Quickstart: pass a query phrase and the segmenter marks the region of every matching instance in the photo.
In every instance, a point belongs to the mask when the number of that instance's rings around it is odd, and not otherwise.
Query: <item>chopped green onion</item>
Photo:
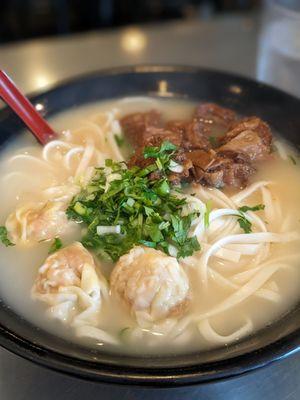
[[[173,160],[170,160],[169,166],[169,170],[176,173],[180,173],[183,172],[184,169],[182,165],[179,164]]]
[[[128,206],[132,207],[134,205],[135,201],[133,198],[128,198],[127,203]]]
[[[145,149],[145,157],[155,158],[154,162],[145,168],[133,167],[128,169],[124,163],[105,160],[105,167],[95,168],[95,173],[88,185],[77,195],[73,198],[66,212],[69,219],[83,223],[86,228],[82,238],[83,245],[93,250],[95,254],[106,260],[116,261],[133,247],[138,244],[154,248],[170,254],[169,248],[178,258],[192,255],[194,251],[200,250],[200,246],[196,237],[189,237],[190,228],[194,219],[199,217],[200,211],[186,208],[186,198],[179,198],[173,194],[171,190],[172,184],[169,180],[166,173],[170,166],[178,166],[171,158],[177,147],[169,142],[163,142],[160,147],[149,147]],[[150,173],[160,171],[161,179],[157,180],[150,179]],[[108,167],[112,173],[107,174]],[[119,179],[111,179],[113,175]]]
[[[85,215],[86,213],[86,207],[81,204],[80,202],[76,202],[74,206],[74,211],[81,216]]]
[[[115,225],[117,226],[97,226],[97,228],[96,230],[98,235],[115,234],[120,234],[121,232],[121,226],[119,225]]]
[[[157,191],[157,193],[161,196],[165,196],[169,194],[170,192],[170,187],[167,181],[165,180],[158,186]]]
[[[62,242],[60,238],[56,237],[52,243],[49,249],[48,254],[51,254],[57,251],[63,247],[63,246]]]
[[[10,246],[14,246],[15,244],[11,242],[9,238],[8,237],[8,232],[6,227],[4,226],[0,226],[0,240],[6,247]]]
[[[156,248],[156,243],[151,241],[141,240],[140,239],[139,243],[145,245],[146,247],[155,248]]]
[[[158,158],[157,157],[156,164],[159,170],[162,170],[163,168],[163,166],[161,160]]]
[[[210,211],[211,213],[212,201],[210,200],[208,200],[206,204],[206,210],[204,214],[204,227],[207,229],[209,226],[210,220],[209,222]]]
[[[175,257],[177,257],[178,253],[178,249],[174,246],[170,244],[168,246],[168,251],[170,256]]]

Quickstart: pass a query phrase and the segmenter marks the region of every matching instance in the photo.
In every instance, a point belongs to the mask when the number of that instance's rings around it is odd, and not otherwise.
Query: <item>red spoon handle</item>
[[[56,136],[56,134],[53,130],[48,124],[41,116],[27,98],[23,95],[4,71],[0,70],[0,96],[6,104],[10,106],[23,121],[36,137],[40,143],[45,144]]]

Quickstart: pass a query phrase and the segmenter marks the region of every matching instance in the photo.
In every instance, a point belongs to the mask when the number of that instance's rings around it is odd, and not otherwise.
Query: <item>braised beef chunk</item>
[[[239,122],[224,136],[222,140],[224,144],[218,149],[219,153],[225,154],[229,152],[239,153],[248,155],[251,161],[256,161],[265,158],[270,152],[270,148],[272,137],[270,129],[267,124],[257,117],[249,117],[251,118],[244,119]]]
[[[155,127],[162,127],[161,113],[156,110],[151,110],[148,112],[141,112],[129,114],[120,119],[120,123],[125,135],[133,147],[138,147],[143,145],[145,141],[145,136],[149,136],[149,132],[147,135],[147,129]]]
[[[221,107],[216,104],[212,103],[201,103],[196,109],[194,114],[194,118],[200,122],[202,126],[202,133],[207,136],[218,134],[225,133],[236,120],[237,116],[235,112],[229,109]]]
[[[145,146],[160,146],[163,141],[169,141],[176,145],[177,146],[181,146],[182,142],[182,137],[180,134],[170,130],[168,130],[164,128],[148,127],[143,136],[143,141],[142,145]]]
[[[193,164],[193,168],[194,180],[204,185],[216,187],[220,188],[226,185],[237,187],[243,187],[245,186],[250,175],[254,173],[255,169],[249,162],[247,159],[231,154],[226,157],[221,155],[213,150],[206,152],[201,150],[197,150],[186,154],[189,157]]]
[[[186,126],[188,122],[189,121],[179,120],[170,120],[172,121],[168,121],[165,126],[166,129],[171,131],[179,135],[181,136],[179,137],[183,137],[185,132]]]
[[[143,155],[144,146],[159,146],[165,141],[169,141],[179,147],[173,158],[181,166],[180,171],[170,171],[168,178],[174,184],[179,184],[183,181],[197,182],[203,185],[217,187],[231,186],[241,188],[247,185],[248,179],[255,171],[254,162],[264,159],[270,152],[272,137],[269,126],[258,117],[251,117],[238,120],[236,113],[230,110],[211,103],[206,103],[198,106],[191,120],[174,120],[163,124],[160,113],[154,110],[144,113],[131,114],[122,118],[121,124],[125,134],[136,149],[134,154],[128,162],[129,166],[137,165],[143,169],[156,161],[150,158],[145,159]],[[213,149],[209,141],[212,132],[223,132],[223,136],[218,137]],[[150,175],[150,179],[161,179],[160,171],[155,171]]]
[[[223,138],[226,142],[237,136],[240,133],[246,130],[251,130],[257,132],[262,139],[265,145],[270,145],[272,140],[272,135],[269,126],[263,121],[258,117],[252,116],[250,117],[244,118],[237,121],[231,127]]]
[[[248,182],[248,178],[256,171],[254,167],[251,164],[247,163],[236,163],[231,160],[230,163],[226,164],[224,170],[223,182],[223,186],[231,186],[239,188],[242,188],[246,186]]]
[[[182,138],[182,142],[181,146],[186,149],[209,149],[210,145],[208,138],[203,134],[202,123],[195,119],[191,121],[169,121],[166,125],[166,129],[170,130],[178,135]]]
[[[193,150],[189,152],[186,153],[186,156],[190,159],[192,163],[195,168],[200,168],[204,170],[207,170],[215,161],[217,156],[215,151],[213,150],[206,151],[204,150],[199,149],[197,150]]]
[[[190,149],[209,149],[210,147],[210,143],[207,137],[203,134],[202,123],[195,119],[194,119],[189,123],[187,124],[184,135],[184,147]]]

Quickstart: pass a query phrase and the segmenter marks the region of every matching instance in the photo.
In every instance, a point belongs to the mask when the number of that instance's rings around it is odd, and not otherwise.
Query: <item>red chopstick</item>
[[[45,144],[57,136],[55,132],[49,125],[42,117],[31,103],[19,90],[13,82],[3,70],[0,70],[0,96],[7,105],[12,108],[15,113],[17,114],[30,130],[41,144]]]

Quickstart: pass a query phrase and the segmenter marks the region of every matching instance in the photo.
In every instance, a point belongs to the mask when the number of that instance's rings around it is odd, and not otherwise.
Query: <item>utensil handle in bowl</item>
[[[2,70],[0,70],[0,96],[7,105],[12,108],[15,112],[23,121],[35,136],[41,144],[45,144],[55,137],[56,134],[49,124],[45,121],[32,104],[20,91],[6,73]]]

